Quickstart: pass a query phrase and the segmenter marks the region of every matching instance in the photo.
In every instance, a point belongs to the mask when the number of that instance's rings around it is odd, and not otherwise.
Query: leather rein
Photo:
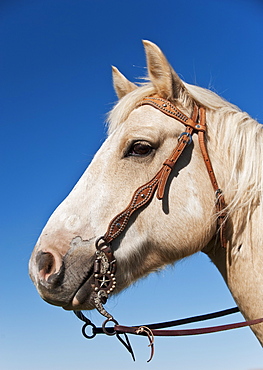
[[[175,165],[187,146],[191,144],[193,134],[198,134],[199,145],[215,195],[215,204],[217,219],[217,232],[219,233],[221,246],[226,249],[227,243],[225,232],[225,227],[227,218],[226,205],[222,191],[218,185],[212,165],[208,154],[205,135],[207,130],[206,121],[206,112],[204,107],[199,107],[195,104],[193,109],[192,118],[188,117],[170,102],[158,96],[145,97],[141,102],[141,105],[149,105],[155,108],[185,125],[185,130],[180,134],[177,144],[169,157],[164,161],[162,166],[153,178],[145,184],[139,187],[134,193],[130,202],[126,208],[112,219],[105,234],[96,241],[96,255],[93,270],[93,278],[94,282],[91,297],[96,308],[106,319],[101,328],[97,328],[89,319],[85,317],[81,311],[74,311],[78,318],[85,322],[82,331],[83,335],[87,338],[92,338],[99,333],[104,333],[108,335],[115,335],[129,351],[134,359],[134,355],[128,338],[126,333],[141,335],[146,335],[150,342],[151,352],[150,361],[153,355],[154,349],[153,345],[154,341],[154,336],[175,336],[205,334],[247,326],[254,325],[263,322],[263,318],[232,324],[196,329],[172,330],[163,330],[163,328],[194,322],[206,320],[227,315],[240,311],[237,307],[211,314],[203,315],[190,318],[155,324],[128,327],[119,325],[117,321],[107,312],[103,306],[116,286],[116,280],[115,275],[117,267],[116,261],[111,246],[111,242],[119,236],[126,228],[132,214],[139,209],[149,204],[155,193],[159,200],[163,199],[168,179]],[[85,330],[90,325],[92,329],[92,334],[88,335]],[[107,322],[112,322],[116,325],[113,327],[106,327]],[[119,335],[124,334],[124,339]]]

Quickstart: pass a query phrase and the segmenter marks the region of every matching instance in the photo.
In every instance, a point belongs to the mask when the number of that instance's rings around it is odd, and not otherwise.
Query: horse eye
[[[129,156],[146,156],[150,154],[152,152],[153,148],[148,143],[136,142],[130,147],[130,148],[127,154]]]

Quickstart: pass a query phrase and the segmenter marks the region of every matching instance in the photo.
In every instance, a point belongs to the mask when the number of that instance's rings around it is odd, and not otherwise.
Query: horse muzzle
[[[43,300],[53,305],[62,307],[69,310],[78,309],[93,309],[94,307],[89,298],[92,291],[94,256],[94,252],[87,248],[87,241],[83,241],[80,237],[76,237],[70,242],[70,247],[64,256],[52,247],[41,248],[40,245],[36,246],[35,251],[32,255],[29,265],[29,274],[39,293]]]

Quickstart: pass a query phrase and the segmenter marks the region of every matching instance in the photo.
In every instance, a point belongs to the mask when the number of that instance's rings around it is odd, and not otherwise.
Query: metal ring
[[[96,331],[95,333],[96,326],[92,323],[85,323],[82,328],[82,333],[85,338],[90,339],[94,338],[96,335]],[[92,328],[92,334],[90,335],[89,336],[86,332],[86,328],[89,326],[93,327]]]
[[[188,140],[187,145],[190,145],[192,141],[192,135],[191,134],[187,132],[184,132],[180,134],[178,138],[178,140],[180,140],[182,136],[186,136],[189,138],[189,142]]]
[[[107,319],[106,319],[102,325],[102,329],[104,333],[110,336],[112,336],[116,334],[117,333],[114,329],[113,332],[109,332],[106,328],[106,324],[109,322],[113,322],[114,324],[118,325],[118,322],[113,318],[109,318]]]
[[[103,248],[107,247],[108,245],[109,244],[105,241],[104,236],[102,236],[98,238],[95,242],[95,246],[98,251],[99,251]]]

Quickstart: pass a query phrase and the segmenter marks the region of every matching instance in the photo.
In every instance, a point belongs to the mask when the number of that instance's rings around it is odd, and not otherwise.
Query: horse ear
[[[162,51],[160,50],[158,46],[153,43],[149,41],[144,40],[143,42],[145,49],[146,54],[148,71],[149,77],[151,81],[156,89],[158,94],[162,97],[168,99],[178,99],[181,93],[185,91],[185,88],[180,78],[173,69],[168,62]]]
[[[128,80],[116,67],[112,66],[112,71],[113,83],[115,91],[119,99],[120,99],[127,94],[137,88],[137,86]]]

